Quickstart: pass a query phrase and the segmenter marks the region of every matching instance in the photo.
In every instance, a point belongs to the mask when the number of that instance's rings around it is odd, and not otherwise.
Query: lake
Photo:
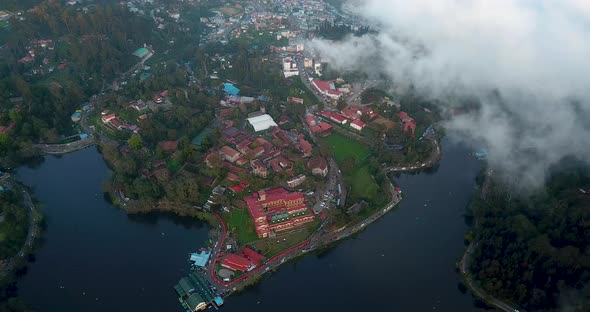
[[[404,192],[404,199],[397,208],[355,236],[319,253],[311,253],[267,276],[256,286],[227,299],[222,311],[322,311],[329,310],[352,311],[477,311],[471,295],[462,293],[456,288],[461,278],[454,268],[464,249],[463,240],[468,228],[464,221],[463,214],[476,187],[475,180],[481,163],[469,156],[470,150],[447,139],[443,143],[443,158],[438,168],[419,174],[403,174],[394,178]],[[129,217],[102,197],[101,185],[108,177],[108,169],[96,149],[91,148],[58,158],[48,157],[34,168],[23,167],[18,170],[18,175],[24,183],[34,188],[35,195],[43,204],[47,222],[44,242],[19,285],[19,293],[29,305],[41,311],[182,311],[172,287],[188,270],[187,257],[207,240],[208,226],[192,219],[159,214],[137,217]]]

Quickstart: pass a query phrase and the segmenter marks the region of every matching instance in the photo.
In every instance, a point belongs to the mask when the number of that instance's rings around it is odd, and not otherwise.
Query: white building
[[[250,124],[254,129],[255,132],[263,131],[275,126],[278,126],[271,116],[267,114],[264,114],[259,116],[253,117],[247,119]]]
[[[299,75],[299,71],[297,67],[297,64],[290,58],[284,58],[283,61],[283,71],[285,78],[289,78],[290,77]]]

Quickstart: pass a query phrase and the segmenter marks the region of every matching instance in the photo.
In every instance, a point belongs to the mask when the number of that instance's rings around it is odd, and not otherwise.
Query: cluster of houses
[[[119,116],[114,113],[110,113],[106,111],[101,112],[102,118],[101,116],[101,121],[106,125],[110,127],[115,130],[126,130],[130,131],[134,133],[139,133],[140,129],[137,125],[129,123],[128,121],[124,120]]]
[[[366,126],[366,122],[362,121],[360,117],[367,116],[367,120],[371,120],[377,116],[370,107],[365,106],[365,107],[352,106],[344,109],[339,113],[338,112],[324,111],[318,113],[318,116],[322,117],[335,123],[340,125],[344,125],[348,124],[352,128],[358,131],[362,131]]]

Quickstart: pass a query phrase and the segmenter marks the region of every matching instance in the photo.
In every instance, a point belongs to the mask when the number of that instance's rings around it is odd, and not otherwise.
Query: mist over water
[[[534,187],[542,184],[550,166],[567,156],[573,156],[585,161],[590,148],[590,63],[586,59],[590,51],[590,2],[582,0],[544,0],[526,1],[522,0],[474,1],[444,0],[437,1],[368,0],[364,1],[348,1],[345,7],[361,17],[378,32],[360,37],[351,37],[339,42],[313,40],[307,45],[320,53],[322,60],[342,71],[363,71],[371,75],[381,74],[393,81],[392,90],[412,86],[421,96],[442,100],[443,110],[463,99],[469,98],[481,108],[452,119],[446,124],[447,128],[460,134],[461,139],[472,144],[483,144],[487,147],[491,166],[513,178],[516,171],[523,186]]]

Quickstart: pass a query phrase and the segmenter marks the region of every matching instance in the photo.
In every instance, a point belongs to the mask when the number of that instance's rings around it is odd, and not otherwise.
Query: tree
[[[337,102],[337,106],[336,106],[338,110],[341,110],[347,107],[347,105],[344,99],[342,98],[343,97],[339,98]]]
[[[133,134],[128,141],[129,146],[135,150],[138,150],[142,148],[143,144],[143,142],[141,138],[138,134]]]
[[[329,157],[332,153],[332,149],[330,145],[326,142],[324,141],[320,141],[319,144],[319,152],[321,156],[325,157]]]

